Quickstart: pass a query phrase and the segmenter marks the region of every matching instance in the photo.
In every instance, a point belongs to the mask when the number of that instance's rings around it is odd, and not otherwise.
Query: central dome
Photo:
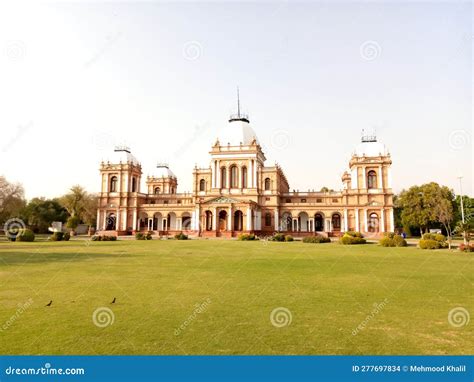
[[[221,146],[225,146],[230,145],[230,146],[249,145],[253,142],[254,138],[258,142],[256,134],[248,121],[242,118],[240,119],[231,119],[226,127],[222,129],[218,137],[219,142]]]

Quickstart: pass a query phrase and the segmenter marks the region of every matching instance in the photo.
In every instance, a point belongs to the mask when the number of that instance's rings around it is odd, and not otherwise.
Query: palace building
[[[142,167],[128,147],[116,147],[109,159],[100,164],[101,190],[97,215],[97,231],[103,234],[126,235],[141,231],[151,231],[158,236],[171,235],[181,232],[198,237],[234,237],[241,233],[253,233],[266,236],[278,232],[289,233],[294,236],[305,236],[317,233],[329,236],[337,236],[346,231],[359,231],[367,235],[377,236],[386,231],[394,231],[393,200],[391,168],[391,157],[385,146],[373,136],[364,136],[349,160],[349,169],[342,174],[342,189],[338,191],[316,192],[291,192],[289,183],[280,165],[269,166],[265,164],[266,158],[247,116],[241,113],[239,105],[237,114],[231,116],[227,127],[215,142],[210,151],[210,166],[203,168],[195,167],[193,173],[193,190],[189,193],[178,193],[178,178],[165,163],[158,164],[154,174],[144,179],[146,187],[142,189]]]

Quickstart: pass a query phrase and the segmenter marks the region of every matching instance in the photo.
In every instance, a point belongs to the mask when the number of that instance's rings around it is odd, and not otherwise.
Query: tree
[[[72,217],[77,217],[80,222],[87,224],[91,226],[95,225],[97,213],[98,199],[97,195],[88,193],[83,187],[76,185],[71,188],[69,193],[60,198],[60,202]]]
[[[401,192],[397,200],[397,205],[402,209],[401,214],[401,221],[404,226],[408,226],[419,227],[421,233],[429,231],[429,227],[441,223],[440,218],[439,204],[444,202],[452,204],[454,199],[453,193],[448,187],[439,185],[436,183],[432,182],[419,186],[413,186],[408,189]],[[446,204],[444,208],[448,208]],[[447,217],[446,215],[443,219]]]
[[[447,235],[449,249],[451,249],[452,232],[451,225],[453,221],[454,215],[453,210],[453,201],[451,200],[442,198],[434,208],[434,213],[437,219],[444,227],[446,231]]]
[[[4,224],[3,223],[9,219],[14,217],[18,217],[22,208],[24,208],[26,203],[24,197],[24,190],[21,184],[17,183],[12,183],[8,182],[6,178],[0,175],[0,223]]]
[[[57,199],[33,198],[22,211],[21,215],[28,225],[33,226],[35,231],[45,233],[47,233],[49,228],[54,221],[58,221],[63,223],[66,222],[68,215],[67,211],[62,207]]]
[[[464,243],[466,245],[468,245],[470,240],[470,235],[472,231],[472,225],[471,221],[464,222],[460,221],[459,221],[455,228],[454,232],[458,234],[462,234]]]
[[[321,188],[319,192],[325,192],[323,193],[332,192],[334,191],[333,189],[329,189],[329,188],[325,186]]]

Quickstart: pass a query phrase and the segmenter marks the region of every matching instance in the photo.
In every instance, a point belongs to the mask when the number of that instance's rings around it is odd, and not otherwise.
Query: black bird
[[[116,297],[114,297],[113,301],[110,303],[113,304],[116,302]]]
[[[51,299],[49,303],[44,306],[48,307],[51,306],[53,301]]]

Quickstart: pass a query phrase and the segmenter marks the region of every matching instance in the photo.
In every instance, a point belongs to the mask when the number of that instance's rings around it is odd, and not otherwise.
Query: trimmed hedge
[[[448,247],[448,243],[446,242],[446,238],[444,235],[440,234],[436,234],[426,233],[419,242],[419,247],[422,249],[437,249],[444,248]]]
[[[285,238],[285,242],[290,242],[294,241],[294,238],[290,235],[286,235]]]
[[[319,235],[315,235],[317,236],[312,236],[304,237],[303,240],[304,243],[327,243],[331,242],[330,238],[325,236]]]
[[[188,240],[188,236],[181,232],[181,233],[175,235],[174,238],[177,240]]]
[[[364,244],[367,242],[366,241],[363,237],[363,236],[360,232],[348,231],[340,238],[340,243],[344,245],[349,245]]]
[[[23,242],[33,242],[35,239],[35,235],[32,230],[28,229],[24,228],[26,229],[20,229],[16,237],[16,241]]]
[[[281,242],[285,241],[285,235],[284,235],[280,233],[276,233],[271,239],[271,241],[274,241]]]
[[[384,237],[379,241],[379,245],[385,247],[403,247],[407,246],[407,242],[406,241],[403,237],[392,232],[386,232],[388,233],[384,233]]]
[[[62,241],[63,239],[64,233],[62,232],[53,232],[53,233],[49,238],[50,241]]]
[[[150,232],[148,232],[145,234],[141,232],[137,232],[135,235],[135,239],[138,240],[152,240],[152,233]]]
[[[238,236],[238,240],[243,241],[249,241],[258,240],[254,234],[239,234]]]
[[[95,235],[91,237],[92,242],[93,241],[116,241],[117,239],[117,237],[116,236],[102,235]]]

